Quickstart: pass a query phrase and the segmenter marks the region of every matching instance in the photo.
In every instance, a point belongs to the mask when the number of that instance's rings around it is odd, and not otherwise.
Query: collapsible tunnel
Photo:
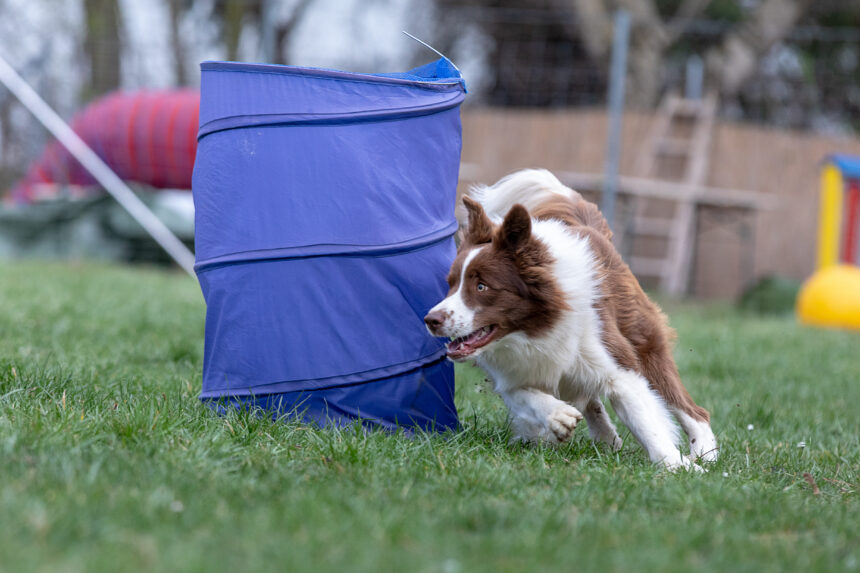
[[[400,426],[442,430],[457,427],[452,366],[445,359],[445,346],[425,331],[423,314],[446,294],[445,275],[454,255],[454,209],[461,145],[460,106],[466,91],[458,71],[443,59],[402,74],[369,75],[318,69],[220,62],[203,62],[198,149],[192,184],[196,211],[196,269],[207,305],[202,400],[262,406],[280,415],[293,413],[321,423],[346,423],[357,419],[391,428]]]
[[[195,89],[164,90],[117,91],[92,102],[72,119],[71,127],[122,180],[139,182],[157,188],[189,189],[196,146],[195,136],[198,123],[199,95]],[[52,198],[58,191],[57,186],[48,184],[96,185],[96,180],[57,140],[47,146],[38,160],[31,164],[26,174],[4,198],[6,202],[27,204],[43,198]]]

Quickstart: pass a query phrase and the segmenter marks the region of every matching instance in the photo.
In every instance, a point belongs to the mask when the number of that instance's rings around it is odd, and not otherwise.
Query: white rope
[[[135,194],[110,168],[0,55],[0,80],[21,102],[93,176],[114,198],[187,273],[194,277],[194,256],[176,236],[157,218]]]

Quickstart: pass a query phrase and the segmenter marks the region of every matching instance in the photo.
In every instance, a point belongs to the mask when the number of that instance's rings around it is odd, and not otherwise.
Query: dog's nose
[[[429,313],[424,317],[424,321],[428,328],[432,333],[436,333],[442,325],[444,318],[444,314],[441,310],[437,310]]]

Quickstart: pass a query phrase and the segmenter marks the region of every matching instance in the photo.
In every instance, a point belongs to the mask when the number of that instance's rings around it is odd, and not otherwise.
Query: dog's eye
[[[480,292],[487,290],[487,286],[486,285],[482,283],[478,283],[477,286],[477,290]]]

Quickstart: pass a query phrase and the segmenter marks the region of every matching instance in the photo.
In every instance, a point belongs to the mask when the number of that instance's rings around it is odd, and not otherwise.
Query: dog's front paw
[[[575,408],[566,404],[557,408],[549,415],[548,422],[551,437],[555,439],[555,443],[565,443],[570,439],[575,429],[578,422],[583,419],[583,415]]]
[[[684,469],[689,472],[700,473],[706,473],[709,471],[688,457],[686,455],[684,458]]]

